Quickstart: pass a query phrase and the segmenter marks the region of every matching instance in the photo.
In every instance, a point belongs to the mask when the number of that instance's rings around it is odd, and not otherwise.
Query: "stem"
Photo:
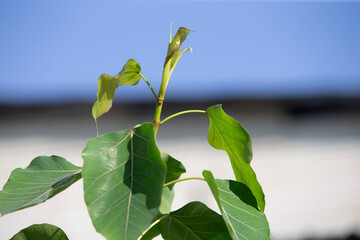
[[[162,78],[161,86],[160,87],[159,94],[157,98],[157,102],[154,119],[154,128],[155,136],[156,136],[160,125],[160,121],[162,108],[165,95],[165,92],[169,81],[170,75],[169,77],[170,62],[168,62],[164,67]]]
[[[96,137],[100,136],[99,135],[99,132],[98,123],[96,119],[95,121],[97,134]]]
[[[151,85],[144,76],[140,73],[139,74],[147,84],[152,92],[152,93],[155,98],[155,100],[157,100],[157,96]]]
[[[169,42],[169,46],[171,44],[172,38],[172,23],[171,21],[170,29],[170,33]]]
[[[161,118],[162,105],[163,105],[166,89],[171,76],[174,70],[176,65],[181,57],[185,52],[189,50],[190,49],[184,49],[177,58],[175,62],[171,68],[171,61],[168,61],[165,65],[163,71],[162,80],[160,88],[158,97],[155,99],[157,99],[157,103],[155,112],[154,121],[154,128],[155,138],[156,138],[158,131],[159,128],[161,124],[160,118]],[[170,33],[169,44],[168,49],[171,44],[171,32],[172,24],[170,27]]]
[[[164,184],[163,188],[164,186],[164,188],[176,183],[189,180],[201,180],[205,181],[205,179],[204,178],[196,177],[191,177],[189,178],[185,178],[172,181],[165,184]]]
[[[137,240],[141,240],[142,237],[154,226],[162,220],[166,218],[167,217],[169,216],[167,215],[165,215],[161,217],[155,221],[141,234]]]
[[[189,113],[206,113],[206,111],[202,110],[185,110],[187,111],[182,111],[174,114],[166,118],[160,122],[160,125],[171,119],[180,115],[186,114]]]

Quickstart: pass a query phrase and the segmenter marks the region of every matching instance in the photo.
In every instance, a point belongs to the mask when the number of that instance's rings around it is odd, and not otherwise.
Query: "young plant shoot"
[[[98,82],[97,99],[92,108],[92,114],[95,121],[111,109],[116,89],[123,85],[137,85],[143,78],[155,99],[155,112],[153,122],[139,124],[130,129],[107,133],[88,140],[82,154],[83,166],[79,168],[60,156],[42,156],[35,158],[26,169],[14,169],[0,194],[0,214],[5,215],[44,202],[69,187],[83,177],[84,198],[92,222],[96,230],[108,240],[149,240],[159,235],[166,240],[186,240],[190,239],[205,240],[236,240],[245,239],[254,240],[270,239],[270,228],[264,213],[265,200],[263,191],[250,164],[252,159],[252,146],[250,136],[241,124],[224,112],[221,105],[215,105],[203,110],[185,110],[164,118],[161,114],[165,99],[166,90],[174,70],[179,60],[191,47],[182,49],[182,45],[191,31],[181,26],[173,38],[171,33],[163,68],[162,81],[157,94],[141,71],[140,64],[130,58],[116,76],[104,74],[99,77]],[[235,179],[216,179],[211,171],[203,170],[203,176],[180,178],[186,171],[182,163],[167,153],[161,151],[156,144],[156,137],[161,125],[178,116],[191,113],[206,114],[210,122],[207,137],[209,144],[216,149],[227,151]],[[219,208],[220,215],[200,202],[191,202],[174,211],[171,207],[174,196],[174,185],[183,181],[194,181],[203,181],[204,186],[208,186]],[[22,230],[11,239],[15,240],[26,239],[59,239],[69,239],[59,227],[48,224],[36,224]]]

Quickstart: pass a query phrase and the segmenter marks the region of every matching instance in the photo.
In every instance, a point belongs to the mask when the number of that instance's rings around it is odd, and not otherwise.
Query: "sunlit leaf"
[[[256,200],[249,188],[245,184],[230,180],[223,180],[215,179],[210,171],[204,171],[203,174],[212,192],[214,197],[217,202],[223,218],[231,235],[234,240],[247,239],[267,240],[270,239],[270,233],[269,226],[265,214],[258,209]]]
[[[185,40],[190,31],[190,30],[183,27],[180,27],[175,35],[173,39],[169,45],[166,58],[165,60],[164,67],[170,60],[170,69],[173,68],[174,65],[177,61],[181,53],[181,46],[182,44]]]
[[[161,156],[164,161],[165,161],[167,168],[165,183],[166,183],[179,179],[182,174],[186,172],[185,168],[180,161],[179,161],[175,159],[167,153],[161,152]],[[174,189],[174,185],[171,185],[163,189],[161,204],[160,209],[160,213],[165,214],[170,212],[171,211],[171,207],[175,194]]]
[[[123,85],[135,85],[139,82],[141,78],[140,73],[141,69],[139,64],[133,59],[129,59],[122,69],[120,73],[116,76],[112,76],[107,74],[104,74],[99,77],[98,82],[97,99],[93,106],[92,110],[92,114],[95,120],[105,113],[109,111],[112,106],[113,101],[115,96],[115,90],[119,87]]]
[[[265,199],[261,186],[257,180],[255,173],[251,167],[250,164],[252,157],[252,150],[250,137],[246,130],[242,127],[240,123],[225,113],[220,104],[207,109],[207,115],[209,116],[210,124],[207,137],[210,145],[217,149],[226,151],[230,159],[231,165],[237,181],[241,182],[248,186],[257,200],[257,204],[261,211],[264,211],[265,205]]]
[[[62,229],[61,229],[56,226],[48,224],[34,224],[22,230],[11,238],[10,240],[68,240],[68,238]]]
[[[110,133],[88,140],[87,144],[82,154],[84,161],[83,171],[85,202],[86,202],[91,219],[97,231],[107,238],[107,240],[118,239],[130,240],[137,239],[150,225],[152,221],[158,213],[161,200],[163,186],[165,178],[166,166],[155,143],[154,128],[152,123],[146,123],[137,126],[131,130]]]
[[[166,240],[210,240],[215,238],[219,239],[228,240],[232,240],[229,234],[226,226],[221,216],[209,208],[204,204],[200,202],[191,202],[186,205],[180,209],[176,211],[172,212],[162,219],[158,225],[162,236]]]
[[[0,191],[0,213],[2,215],[43,202],[62,191],[81,178],[81,168],[72,164],[63,158],[58,156],[41,156],[34,159],[27,168],[23,169],[20,168],[13,170],[7,182],[4,186],[2,191]]]

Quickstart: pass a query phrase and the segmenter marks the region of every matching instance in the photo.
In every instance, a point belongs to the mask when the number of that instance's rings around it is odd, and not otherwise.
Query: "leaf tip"
[[[192,54],[193,49],[191,47],[187,47],[183,50],[182,54],[184,54],[186,52],[190,51]]]
[[[211,178],[213,178],[213,175],[211,171],[207,170],[203,170],[202,174],[204,177],[206,179],[210,177]]]

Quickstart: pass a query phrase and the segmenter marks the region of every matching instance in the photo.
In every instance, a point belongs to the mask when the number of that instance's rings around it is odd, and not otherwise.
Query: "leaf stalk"
[[[191,113],[206,113],[206,111],[202,110],[185,110],[187,111],[182,111],[174,114],[166,118],[160,122],[160,126],[161,125],[167,121],[173,118],[184,114]]]
[[[179,179],[166,183],[166,185],[165,183],[163,187],[165,188],[173,184],[175,184],[179,182],[190,180],[198,180],[207,181],[203,178],[199,177],[190,177],[188,178]]]
[[[155,221],[141,234],[137,240],[141,240],[142,237],[153,227],[162,220],[166,218],[167,216],[168,218],[168,214],[166,215],[164,215]]]
[[[139,74],[147,84],[152,92],[153,96],[154,96],[156,101],[157,101],[157,96],[154,90],[151,85],[144,76],[140,73]]]

